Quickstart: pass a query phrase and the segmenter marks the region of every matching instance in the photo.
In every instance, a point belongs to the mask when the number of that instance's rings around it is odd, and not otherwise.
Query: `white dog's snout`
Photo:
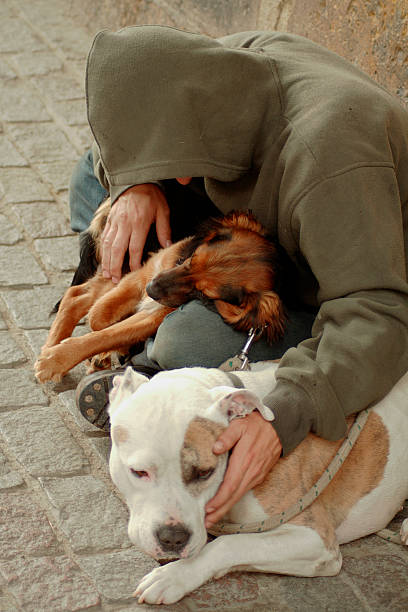
[[[163,551],[168,552],[180,553],[184,549],[191,537],[191,533],[186,526],[181,523],[170,525],[163,524],[156,530],[155,535],[159,544]]]

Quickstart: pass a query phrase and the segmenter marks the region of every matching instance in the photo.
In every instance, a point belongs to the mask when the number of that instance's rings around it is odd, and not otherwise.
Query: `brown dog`
[[[285,270],[278,247],[266,237],[266,232],[249,212],[233,212],[225,217],[211,220],[194,236],[183,239],[151,256],[140,269],[125,274],[117,285],[102,276],[99,270],[91,279],[79,285],[70,287],[64,295],[46,341],[35,365],[36,378],[41,382],[52,380],[57,381],[73,367],[85,359],[106,351],[123,350],[153,335],[166,315],[189,300],[198,298],[212,303],[225,322],[242,331],[249,331],[251,327],[264,328],[269,341],[277,340],[284,332],[284,309],[281,299],[275,291],[285,285]],[[99,241],[110,207],[109,199],[97,212],[89,230],[95,244],[95,258],[100,262]],[[92,332],[80,337],[70,338],[76,324],[87,313]]]

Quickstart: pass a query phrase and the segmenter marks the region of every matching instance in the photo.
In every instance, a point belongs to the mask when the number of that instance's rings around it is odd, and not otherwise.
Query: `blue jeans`
[[[157,365],[163,369],[169,369],[194,366],[217,367],[227,359],[239,352],[246,340],[246,334],[234,330],[231,326],[227,325],[219,315],[205,306],[197,299],[180,307],[165,317],[154,338],[148,340],[143,353],[132,358],[133,364]],[[196,180],[191,186],[180,186],[175,180],[163,181],[164,191],[169,205],[173,240],[177,240],[194,232],[197,225],[203,220],[218,213],[213,203],[208,199]],[[88,151],[80,160],[71,178],[69,199],[71,212],[71,226],[74,231],[81,232],[86,230],[95,211],[108,194],[98,181],[93,172],[92,152]],[[251,361],[274,359],[280,358],[287,349],[310,337],[315,314],[307,311],[296,310],[288,312],[288,320],[283,338],[271,345],[262,338],[253,344],[249,356]]]

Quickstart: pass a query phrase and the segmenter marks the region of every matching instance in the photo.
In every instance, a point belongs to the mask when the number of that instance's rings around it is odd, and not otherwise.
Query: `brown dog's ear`
[[[217,310],[226,323],[232,325],[236,330],[249,332],[251,328],[265,329],[266,339],[271,343],[275,342],[280,339],[284,332],[285,326],[285,318],[283,305],[278,295],[272,291],[268,291],[261,293],[248,293],[241,305],[236,305],[220,300],[215,300],[214,303]]]
[[[263,227],[257,220],[250,209],[245,210],[233,210],[220,220],[220,225],[230,228],[236,228],[248,230],[261,235],[265,235],[266,231]]]

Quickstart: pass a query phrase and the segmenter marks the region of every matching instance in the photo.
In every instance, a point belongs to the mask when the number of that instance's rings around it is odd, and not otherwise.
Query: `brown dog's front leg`
[[[94,302],[101,296],[108,291],[115,285],[109,280],[103,279],[101,276],[97,276],[83,284],[71,287],[67,290],[62,299],[56,316],[52,324],[46,341],[43,347],[50,347],[60,343],[63,340],[71,335],[75,327],[82,317],[86,315]]]
[[[141,275],[141,271],[136,271],[125,276],[113,289],[96,301],[89,312],[88,319],[91,329],[95,331],[101,330],[118,322],[135,313],[137,305],[143,296],[145,283],[144,283]]]
[[[150,336],[154,334],[165,316],[174,309],[162,307],[152,314],[138,313],[103,330],[92,332],[76,338],[68,338],[58,345],[44,348],[35,365],[36,377],[39,382],[45,382],[49,380],[59,381],[63,375],[80,362],[101,352],[115,350],[145,340]]]

